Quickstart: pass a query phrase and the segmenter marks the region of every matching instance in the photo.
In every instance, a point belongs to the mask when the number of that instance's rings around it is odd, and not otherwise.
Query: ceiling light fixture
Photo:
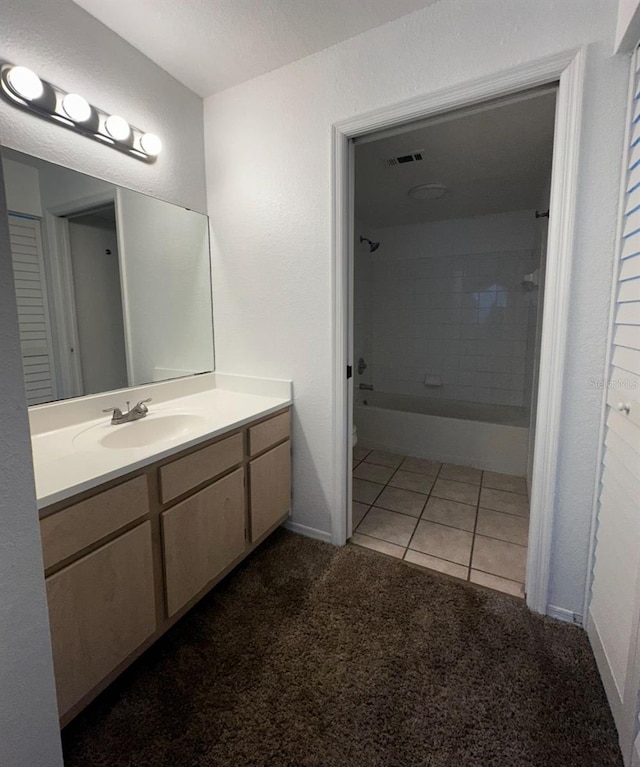
[[[4,98],[15,106],[99,141],[139,159],[150,163],[155,161],[162,148],[162,142],[157,135],[143,131],[131,125],[121,116],[105,112],[90,104],[84,97],[77,93],[69,93],[40,78],[31,70],[25,67],[2,64],[0,68],[0,92]]]
[[[418,200],[433,200],[442,198],[449,190],[444,184],[421,184],[409,189],[407,195],[413,199]]]

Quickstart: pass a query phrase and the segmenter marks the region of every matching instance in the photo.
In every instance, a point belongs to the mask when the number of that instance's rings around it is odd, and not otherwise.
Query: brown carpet
[[[276,533],[69,726],[63,734],[67,767],[344,767],[622,767],[614,727],[585,633],[577,628],[530,614],[521,601],[434,575],[355,547],[336,548],[282,531]]]

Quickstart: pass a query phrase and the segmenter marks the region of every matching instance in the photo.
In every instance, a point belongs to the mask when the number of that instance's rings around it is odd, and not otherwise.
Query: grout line
[[[400,544],[396,542],[373,535],[370,533],[359,533],[359,535],[366,537],[386,543],[397,546],[401,548],[405,548],[405,544]]]
[[[491,575],[524,587],[524,582],[516,580],[512,578],[508,578],[505,576],[490,572],[476,567],[472,569],[477,572],[481,572],[485,574]],[[481,583],[477,585],[482,585]]]
[[[407,488],[396,485],[391,484],[393,477],[388,481],[388,487],[396,490],[400,490],[411,493],[415,493],[421,495],[429,496],[431,489],[427,491],[421,491]],[[432,479],[430,476],[425,478]]]
[[[517,495],[521,497],[519,498],[524,498],[529,499],[529,493],[519,493],[515,490],[506,490],[502,487],[491,487],[491,485],[487,485],[483,484],[482,487],[486,490],[494,490],[498,493],[509,493],[509,495]]]
[[[447,559],[441,556],[436,556],[436,555],[421,551],[417,549],[411,549],[409,545],[406,549],[412,551],[416,553],[431,557],[436,559],[468,569],[468,567],[461,563],[456,561]],[[427,569],[436,572],[441,572],[430,568],[425,567],[422,569]],[[455,576],[451,576],[463,582],[464,580]]]
[[[486,506],[479,505],[479,507],[487,511],[491,511],[497,513],[505,514],[509,516],[516,517],[522,519],[529,519],[530,515],[515,514],[515,513],[491,508]]]
[[[433,495],[429,495],[435,500],[444,501],[448,503],[452,503],[458,505],[465,506],[471,508],[477,508],[477,503],[470,503],[466,502],[458,501],[448,498],[443,498],[439,496]]]
[[[427,500],[425,501],[415,526],[407,543],[407,551],[402,555],[403,560],[407,555],[407,552],[411,547],[411,543],[412,542],[421,519],[425,509],[427,508],[427,504],[429,500],[429,495],[427,495]]]
[[[510,494],[529,499],[527,493],[519,493],[515,491],[507,490],[501,488],[497,488],[493,487],[483,484],[482,487],[483,489],[492,490],[498,492],[510,493]]]
[[[437,471],[436,474],[433,478],[433,481],[430,489],[427,495],[427,498],[424,505],[420,515],[419,520],[424,520],[424,513],[430,500],[433,496],[433,487],[434,489],[439,474],[442,467],[442,463],[440,467]]]
[[[392,513],[394,513],[414,519],[417,521],[420,519],[420,515],[417,516],[393,509],[389,509],[389,508],[372,504],[371,508],[374,508]]]
[[[488,538],[492,540],[496,540],[502,542],[504,542],[527,549],[529,544],[520,544],[509,541],[493,536],[485,535],[484,533],[480,534],[475,532],[474,537],[479,537]]]
[[[475,516],[475,520],[472,541],[468,570],[467,575],[467,581],[471,582],[470,581],[471,572],[475,545],[477,533],[477,526],[478,526],[481,490],[482,484],[481,484],[480,489],[477,500]],[[484,471],[481,474],[481,482],[484,475]]]
[[[363,516],[358,524],[355,529],[352,530],[352,535],[359,531],[358,530],[358,529],[366,517],[373,506],[369,506],[369,507]]]
[[[385,483],[376,482],[372,480],[363,479],[358,477],[353,477],[353,474],[352,476],[352,480],[354,479],[358,480],[362,482],[367,482],[371,484],[379,485],[383,487],[385,486]]]
[[[460,527],[440,521],[434,520],[421,516],[419,521],[423,521],[449,528],[472,534],[474,534],[473,530],[470,530],[466,528]],[[474,530],[475,528],[475,520],[474,522]]]
[[[478,495],[480,495],[481,485],[474,483],[466,482],[458,480],[450,479],[446,477],[438,477],[440,480],[453,483],[467,486],[472,487],[478,490]]]
[[[371,453],[376,451],[370,451],[367,455],[362,461],[368,463],[372,465],[383,466],[387,468],[388,468],[398,469],[402,462],[402,460],[398,466],[388,465],[390,464],[376,463],[376,462],[372,460],[368,460]]]
[[[381,489],[376,495],[372,502],[368,502],[364,501],[360,501],[353,497],[352,493],[352,502],[355,501],[359,503],[364,503],[368,505],[373,506],[375,502],[385,488],[386,486],[379,483],[370,482],[371,484],[379,485]],[[368,480],[359,480],[362,481],[371,482]]]

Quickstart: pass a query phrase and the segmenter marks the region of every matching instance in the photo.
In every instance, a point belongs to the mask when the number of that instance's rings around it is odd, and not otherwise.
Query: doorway
[[[548,212],[557,86],[551,85],[354,139],[354,282],[352,318],[354,358],[353,414],[354,465],[352,484],[352,542],[463,580],[524,597],[528,534],[528,453],[535,429],[531,417],[537,402],[536,380],[540,356],[539,321],[542,317],[545,231]]]
[[[332,541],[343,545],[351,528],[351,486],[349,477],[352,448],[353,379],[349,377],[355,363],[349,325],[351,292],[353,288],[353,139],[381,129],[390,129],[410,121],[438,115],[543,85],[559,81],[550,200],[550,213],[546,271],[545,316],[542,330],[539,378],[527,564],[527,605],[542,613],[549,611],[547,600],[554,510],[559,417],[563,390],[563,374],[569,295],[569,276],[573,247],[573,215],[576,197],[581,102],[580,91],[584,69],[584,52],[569,51],[495,76],[479,79],[445,91],[434,92],[405,103],[356,117],[334,126],[334,180],[335,222],[334,230],[335,364],[335,512],[332,518]]]
[[[128,387],[121,285],[115,206],[111,203],[97,208],[66,216],[68,224],[68,242],[78,339],[76,354],[79,363],[84,395]]]

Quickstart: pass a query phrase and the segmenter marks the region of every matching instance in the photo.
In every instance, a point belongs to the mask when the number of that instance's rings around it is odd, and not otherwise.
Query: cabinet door
[[[45,579],[46,583],[59,711],[61,717],[86,694],[154,633],[156,626],[152,558],[151,525],[146,522]]]
[[[237,558],[243,554],[245,549],[245,507],[243,470],[239,469],[170,509],[161,515],[163,538],[168,616],[173,615]]]
[[[249,466],[250,476],[250,505],[251,541],[255,542],[271,527],[290,510],[291,476],[290,441],[287,441],[250,462]]]

